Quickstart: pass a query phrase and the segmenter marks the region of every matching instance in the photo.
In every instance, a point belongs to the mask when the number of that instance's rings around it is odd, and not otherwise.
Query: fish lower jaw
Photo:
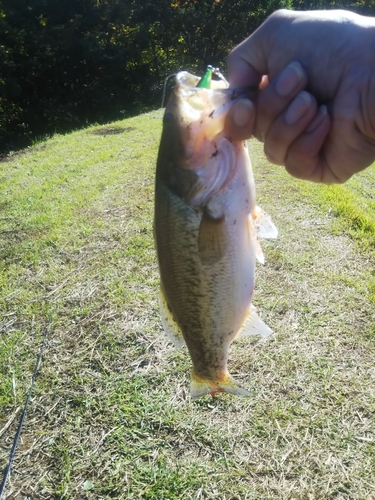
[[[228,374],[216,380],[209,379],[198,376],[193,369],[190,390],[190,394],[193,399],[201,397],[208,394],[214,395],[219,392],[231,394],[237,396],[244,396],[246,397],[253,396],[253,393],[242,387]]]

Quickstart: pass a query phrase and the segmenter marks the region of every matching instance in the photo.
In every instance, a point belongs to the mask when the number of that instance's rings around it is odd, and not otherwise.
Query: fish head
[[[163,133],[159,152],[158,169],[164,181],[172,190],[189,204],[195,206],[204,204],[228,184],[235,169],[238,148],[243,148],[243,143],[233,141],[225,135],[224,127],[226,115],[231,107],[238,98],[246,96],[254,96],[254,89],[238,89],[228,88],[224,81],[213,81],[210,89],[197,87],[200,78],[183,70],[177,74],[175,87],[167,105],[163,121]]]

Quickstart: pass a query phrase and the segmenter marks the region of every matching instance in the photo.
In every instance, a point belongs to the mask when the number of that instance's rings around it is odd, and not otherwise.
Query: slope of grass
[[[158,275],[152,235],[153,186],[156,156],[161,130],[161,110],[103,127],[95,127],[65,136],[57,136],[1,163],[0,208],[0,468],[4,468],[46,325],[51,321],[51,331],[5,498],[119,499],[353,499],[372,499],[374,488],[375,353],[373,244],[375,219],[371,191],[375,170],[371,168],[343,187],[325,188],[298,182],[264,160],[261,145],[250,142],[260,205],[271,214],[281,234],[277,241],[263,243],[267,264],[259,268],[254,301],[263,317],[276,333],[266,344],[256,339],[242,339],[232,346],[229,370],[256,395],[246,400],[223,395],[191,402],[188,392],[191,365],[186,350],[175,351],[162,332],[158,312]]]
[[[306,185],[304,187],[311,199],[315,198],[323,208],[327,208],[331,211],[333,215],[339,217],[339,222],[338,227],[340,231],[343,226],[346,231],[353,239],[357,241],[362,250],[368,250],[374,255],[375,243],[375,197],[374,193],[375,183],[375,170],[370,168],[349,180],[345,185],[323,186],[314,186],[314,190],[308,189]]]

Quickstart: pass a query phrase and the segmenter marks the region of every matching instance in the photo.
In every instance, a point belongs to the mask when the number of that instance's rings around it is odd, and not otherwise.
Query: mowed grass
[[[375,367],[374,204],[372,196],[375,174],[373,167],[343,186],[326,188],[299,182],[265,161],[261,146],[252,140],[249,146],[254,165],[259,204],[271,214],[280,232],[279,240],[262,243],[267,262],[259,268],[254,303],[275,334],[266,344],[258,339],[242,339],[233,345],[229,362],[231,373],[255,394],[249,399],[220,395],[193,401],[189,398],[190,361],[186,350],[176,351],[162,333],[158,309],[158,274],[152,234],[153,193],[156,156],[161,132],[161,110],[132,119],[53,138],[1,163],[0,204],[0,468],[5,467],[45,329],[49,324],[50,332],[5,498],[117,499],[375,499]]]

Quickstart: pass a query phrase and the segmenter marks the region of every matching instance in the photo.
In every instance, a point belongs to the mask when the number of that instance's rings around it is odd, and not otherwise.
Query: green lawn
[[[279,240],[262,243],[267,263],[259,268],[254,303],[275,334],[266,344],[258,339],[241,339],[231,347],[230,372],[256,395],[246,400],[223,395],[192,401],[189,396],[190,361],[186,350],[176,351],[162,333],[158,310],[158,275],[152,232],[154,171],[163,115],[161,110],[134,118],[49,139],[0,163],[0,470],[5,467],[47,323],[52,326],[5,496],[10,499],[218,499],[222,500],[263,499],[375,499],[375,344],[375,283],[374,260],[375,224],[375,170],[374,166],[342,186],[328,188],[300,182],[265,161],[261,144],[250,141],[259,204],[270,213],[279,230]]]

